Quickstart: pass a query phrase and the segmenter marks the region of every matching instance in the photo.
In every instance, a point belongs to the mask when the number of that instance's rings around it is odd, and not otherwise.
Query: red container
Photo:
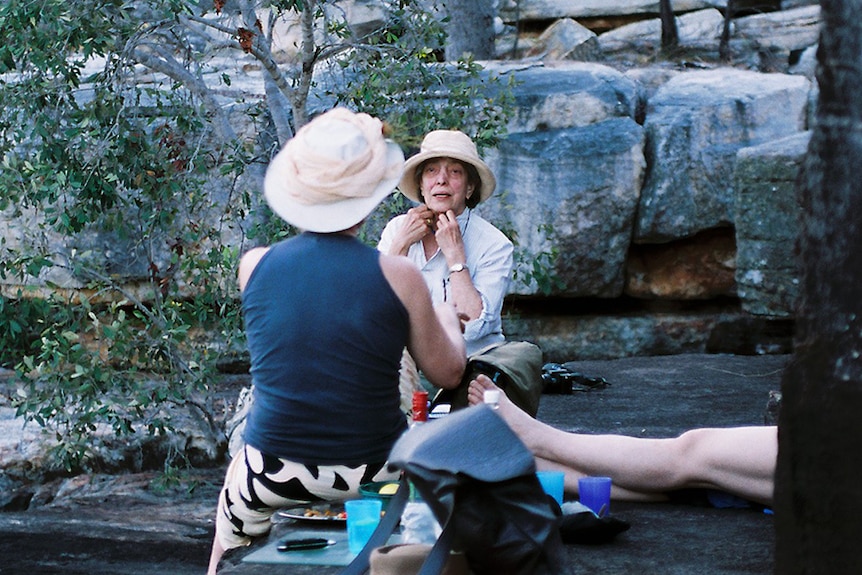
[[[428,392],[424,391],[414,391],[412,398],[412,418],[413,422],[426,422],[428,419]]]

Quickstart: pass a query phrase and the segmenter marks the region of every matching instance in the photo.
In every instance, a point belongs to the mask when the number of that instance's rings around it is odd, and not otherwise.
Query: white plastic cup
[[[483,392],[483,400],[484,404],[488,405],[492,409],[498,409],[500,400],[501,391],[496,389],[490,389]]]

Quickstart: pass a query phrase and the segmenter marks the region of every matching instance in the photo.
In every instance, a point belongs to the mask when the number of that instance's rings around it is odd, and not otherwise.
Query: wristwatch
[[[449,267],[449,270],[450,274],[468,270],[466,264],[462,263],[458,263]]]

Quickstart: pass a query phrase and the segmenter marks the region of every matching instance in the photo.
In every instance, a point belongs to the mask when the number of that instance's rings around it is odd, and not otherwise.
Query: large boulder
[[[630,118],[613,118],[581,127],[512,134],[485,156],[498,178],[498,199],[482,206],[482,213],[516,238],[523,255],[520,273],[527,274],[530,286],[525,290],[522,282],[515,282],[513,292],[536,293],[542,286],[542,280],[555,276],[562,284],[554,290],[557,295],[618,297],[623,291],[625,265],[644,169],[642,128]],[[534,262],[540,262],[544,277],[529,277]],[[551,256],[550,261],[543,261],[542,254]]]
[[[744,60],[753,56],[760,60],[759,68],[765,70],[783,71],[787,69],[789,59],[794,55],[817,43],[820,32],[820,5],[814,5],[761,14],[755,14],[734,20],[733,33],[730,39],[730,51],[735,58]]]
[[[691,72],[673,77],[648,101],[645,125],[646,135],[646,158],[649,169],[641,196],[635,230],[634,241],[642,243],[658,243],[687,237],[705,229],[734,226],[734,171],[736,154],[739,149],[786,137],[805,129],[810,82],[805,77],[782,74],[766,74],[729,68]]]
[[[487,70],[503,78],[513,77],[515,84],[511,91],[515,101],[515,109],[507,127],[509,135],[589,125],[615,117],[635,117],[641,104],[639,86],[633,79],[606,65],[580,62],[557,62],[514,66],[504,63],[488,63]]]
[[[631,23],[605,32],[597,38],[603,54],[613,54],[626,51],[652,56],[658,49],[661,43],[662,27],[660,19],[656,18]],[[717,9],[706,9],[678,16],[675,18],[678,35],[678,47],[693,48],[717,48],[725,18]]]
[[[572,18],[576,19],[604,17],[609,16],[627,16],[659,13],[659,0],[501,0],[499,8],[500,14],[504,21],[511,22],[527,20],[544,20],[560,18]],[[674,0],[673,8],[677,13],[706,8],[714,3],[704,0]]]
[[[736,276],[738,294],[744,310],[752,314],[774,317],[793,317],[799,295],[799,272],[795,244],[800,231],[799,208],[796,190],[796,179],[810,139],[810,132],[802,132],[783,139],[739,150],[737,155],[735,181],[736,187],[735,213],[737,244],[737,263]]]
[[[565,18],[557,21],[542,33],[532,48],[528,52],[528,57],[540,57],[544,59],[592,61],[601,60],[602,56],[596,33],[569,18]]]

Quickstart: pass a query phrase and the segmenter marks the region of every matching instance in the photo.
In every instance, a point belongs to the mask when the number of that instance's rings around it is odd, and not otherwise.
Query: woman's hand
[[[407,210],[407,220],[401,231],[409,245],[421,240],[426,235],[433,232],[437,223],[436,213],[425,205],[423,204]]]
[[[466,263],[466,257],[463,240],[458,222],[455,213],[451,210],[440,214],[436,217],[436,227],[435,236],[438,246],[442,252],[449,266],[461,263]]]
[[[434,231],[437,219],[435,212],[423,204],[422,205],[409,209],[406,213],[405,223],[394,236],[388,253],[392,255],[407,255],[409,249],[411,245],[422,240],[425,236]]]

